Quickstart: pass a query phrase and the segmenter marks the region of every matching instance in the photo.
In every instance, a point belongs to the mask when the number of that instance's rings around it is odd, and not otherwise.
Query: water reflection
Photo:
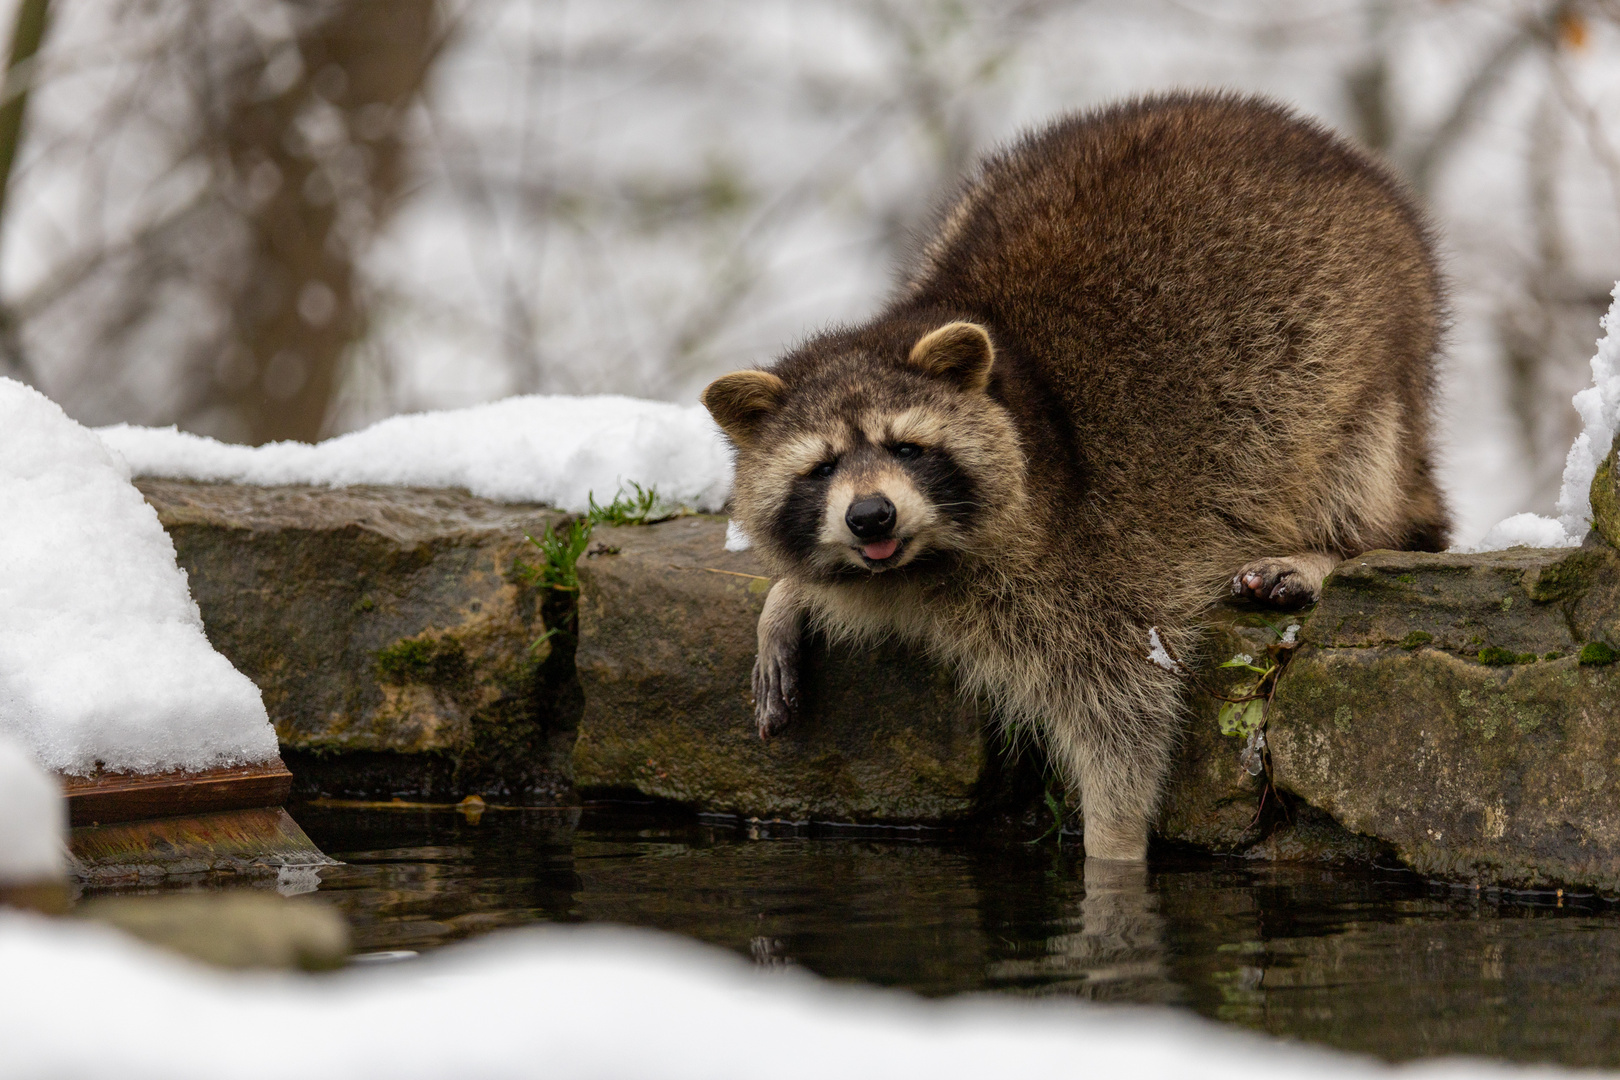
[[[1529,897],[1494,897],[1427,884],[1402,871],[1338,870],[1158,854],[1149,869],[1080,860],[1051,846],[970,844],[909,834],[776,835],[725,825],[635,816],[632,812],[514,812],[492,807],[475,821],[452,811],[360,811],[303,807],[294,814],[318,844],[348,865],[323,871],[320,892],[349,913],[362,952],[421,949],[505,926],[542,921],[610,921],[662,928],[721,945],[767,966],[800,965],[826,976],[907,988],[929,995],[988,990],[1026,994],[1068,994],[1109,1001],[1174,1002],[1227,1022],[1397,1058],[1462,1052],[1581,1065],[1620,1065],[1620,913],[1600,905],[1577,909]]]
[[[1158,896],[1150,890],[1147,866],[1086,859],[1082,870],[1083,890],[1077,895],[1064,896],[1063,912],[1048,923],[1066,930],[1032,942],[1027,954],[989,964],[985,972],[987,985],[1005,988],[1020,987],[1050,994],[1061,993],[1097,1000],[1138,1002],[1172,1002],[1180,999],[1179,989],[1170,975],[1165,938],[1166,923],[1159,911]]]

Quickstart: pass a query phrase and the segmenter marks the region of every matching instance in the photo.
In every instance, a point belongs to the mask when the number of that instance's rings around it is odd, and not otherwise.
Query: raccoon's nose
[[[867,497],[854,502],[846,512],[846,523],[851,532],[859,539],[867,540],[882,538],[894,528],[896,521],[896,509],[889,499],[881,495]]]

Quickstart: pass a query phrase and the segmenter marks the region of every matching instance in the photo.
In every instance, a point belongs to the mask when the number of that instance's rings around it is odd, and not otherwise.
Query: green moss
[[[1604,642],[1587,642],[1580,650],[1578,661],[1581,665],[1594,666],[1613,664],[1617,658],[1616,650]]]
[[[1519,662],[1517,655],[1509,650],[1489,645],[1478,652],[1478,661],[1482,664],[1488,666],[1508,666]]]
[[[1417,580],[1416,575],[1412,573],[1404,573],[1397,576],[1395,580],[1400,583],[1405,584],[1415,584]]]
[[[1543,659],[1549,661],[1557,660],[1562,658],[1563,654],[1558,651],[1554,650],[1548,652],[1543,655]]]
[[[1616,460],[1615,450],[1612,446],[1597,470],[1590,488],[1590,502],[1594,527],[1611,546],[1620,546],[1620,500],[1618,500],[1615,480]]]
[[[1598,553],[1578,549],[1550,564],[1526,572],[1523,584],[1531,599],[1542,603],[1578,598],[1590,589],[1593,576],[1603,561]]]
[[[1410,652],[1433,641],[1433,635],[1426,632],[1414,630],[1410,632],[1398,642],[1399,647]]]
[[[455,683],[465,678],[468,668],[466,653],[461,643],[452,638],[419,636],[400,640],[378,652],[375,666],[379,680],[397,685],[414,684],[442,685]]]

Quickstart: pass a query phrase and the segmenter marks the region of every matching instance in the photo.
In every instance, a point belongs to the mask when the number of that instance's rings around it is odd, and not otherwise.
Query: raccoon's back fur
[[[910,637],[956,665],[966,685],[1036,728],[1082,799],[1088,856],[1140,859],[1177,731],[1181,689],[1175,676],[1145,660],[1150,627],[1185,655],[1193,650],[1202,610],[1226,591],[1284,607],[1311,600],[1337,560],[1380,546],[1434,550],[1445,546],[1449,520],[1433,478],[1429,409],[1442,304],[1436,264],[1421,216],[1386,170],[1333,135],[1269,102],[1213,94],[1146,99],[1062,120],[985,159],[905,272],[898,295],[871,322],[818,335],[765,371],[739,372],[713,383],[703,398],[737,448],[736,514],[780,577],[762,618],[755,690],[762,734],[789,720],[796,705],[797,642],[807,620],[834,635]]]

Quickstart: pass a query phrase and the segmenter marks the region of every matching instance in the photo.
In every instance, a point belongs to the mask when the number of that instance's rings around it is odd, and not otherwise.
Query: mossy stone
[[[1512,887],[1578,886],[1620,893],[1620,821],[1612,813],[1620,788],[1620,731],[1608,721],[1620,708],[1620,669],[1581,661],[1614,661],[1616,652],[1595,637],[1611,633],[1620,619],[1620,557],[1603,545],[1581,549],[1531,550],[1477,555],[1372,553],[1330,577],[1301,648],[1281,678],[1268,725],[1273,777],[1278,786],[1352,830],[1388,844],[1409,867],[1437,877]],[[1415,573],[1418,591],[1435,586],[1426,605],[1379,583]],[[1503,606],[1504,589],[1516,583],[1523,599]],[[1409,648],[1416,632],[1433,635],[1424,648]]]
[[[523,538],[567,518],[544,507],[499,504],[458,492],[375,487],[264,487],[143,479],[137,482],[172,538],[212,644],[259,686],[299,793],[365,797],[523,794],[551,801],[569,796],[568,753],[578,706],[570,644],[556,634],[539,651],[531,648],[546,632],[552,598],[525,584],[514,565],[532,550]]]

